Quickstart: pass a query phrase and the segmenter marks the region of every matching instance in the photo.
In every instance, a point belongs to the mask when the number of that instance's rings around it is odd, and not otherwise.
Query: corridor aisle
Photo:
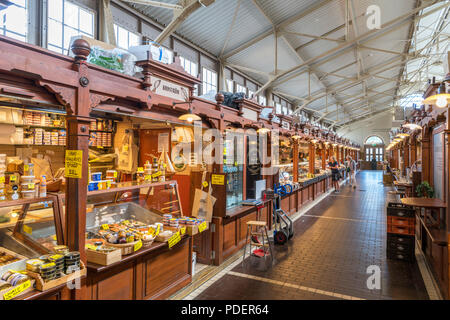
[[[382,171],[363,171],[357,175],[358,188],[352,190],[349,185],[342,186],[340,194],[333,193],[301,217],[295,221],[295,235],[288,245],[275,247],[275,261],[272,267],[266,267],[262,258],[250,257],[242,264],[240,259],[227,273],[197,295],[192,299],[362,299],[429,299],[417,263],[411,264],[399,261],[387,260],[385,252],[386,240],[385,209],[385,200],[389,188],[382,185]],[[370,266],[381,271],[380,288],[368,288],[367,281],[370,275],[366,271]]]

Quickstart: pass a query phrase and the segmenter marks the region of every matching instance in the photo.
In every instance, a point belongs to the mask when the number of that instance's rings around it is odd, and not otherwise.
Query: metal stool
[[[245,259],[247,248],[247,244],[249,244],[250,250],[250,256],[253,252],[252,247],[262,248],[264,255],[265,260],[270,252],[270,257],[273,263],[273,253],[272,246],[269,240],[267,225],[266,221],[247,221],[247,230],[246,241],[244,249],[243,258],[242,263]],[[262,242],[257,243],[252,240],[253,236],[260,236],[262,241]],[[249,238],[250,235],[250,240]]]

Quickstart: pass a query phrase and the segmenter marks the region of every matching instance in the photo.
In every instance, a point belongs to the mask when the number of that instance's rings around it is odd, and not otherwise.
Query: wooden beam
[[[183,10],[183,8],[181,5],[168,3],[156,1],[148,0],[121,0],[124,2],[141,4],[150,6],[163,8],[175,10]]]

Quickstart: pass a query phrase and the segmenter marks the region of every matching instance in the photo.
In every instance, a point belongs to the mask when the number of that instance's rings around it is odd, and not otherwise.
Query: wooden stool
[[[251,256],[253,252],[252,250],[252,246],[263,249],[264,255],[265,260],[270,251],[270,257],[273,263],[273,253],[272,246],[269,240],[267,225],[266,221],[247,221],[247,231],[245,247],[244,246],[243,262],[245,259],[247,249],[247,245],[249,242],[250,252]],[[262,241],[257,243],[252,240],[253,236],[260,236]],[[249,238],[250,235],[250,240]]]

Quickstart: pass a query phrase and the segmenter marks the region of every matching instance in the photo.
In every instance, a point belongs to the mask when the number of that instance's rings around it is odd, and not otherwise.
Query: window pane
[[[0,11],[0,34],[15,38],[22,41],[26,41],[27,31],[27,15],[28,15],[24,0],[11,1],[15,3],[4,9]]]
[[[60,47],[62,47],[62,24],[49,18],[48,23],[48,44],[50,45],[54,45]]]
[[[75,29],[68,27],[65,26],[64,29],[64,49],[68,49],[69,47],[70,41],[73,36],[75,36],[79,35],[79,31]]]
[[[79,9],[79,7],[67,1],[65,1],[64,6],[64,24],[65,24],[76,29],[80,28],[79,27],[78,17]]]
[[[62,18],[63,8],[62,10],[63,1],[61,0],[48,0],[48,17],[59,21],[62,22]]]
[[[49,50],[54,51],[58,53],[63,53],[61,48],[53,46],[49,44],[48,47]]]
[[[93,34],[93,15],[89,12],[85,10],[81,9],[80,10],[80,30],[88,34],[94,35]]]

